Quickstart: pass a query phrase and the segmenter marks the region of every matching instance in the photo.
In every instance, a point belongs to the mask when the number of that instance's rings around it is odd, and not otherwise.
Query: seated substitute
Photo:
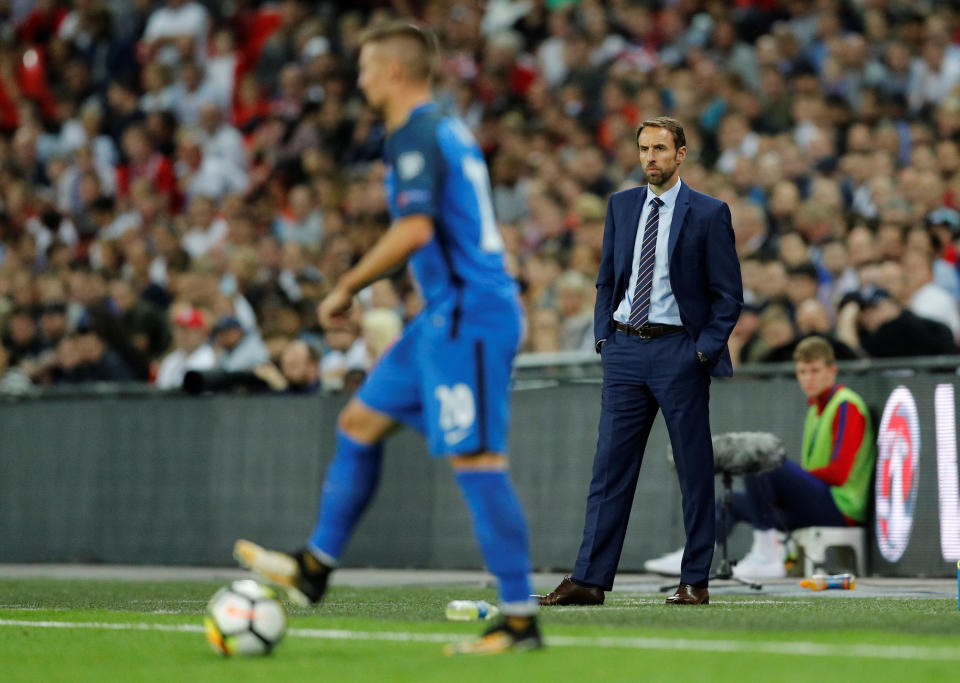
[[[836,382],[837,370],[833,348],[825,338],[813,336],[800,341],[794,353],[797,381],[810,402],[803,433],[801,466],[788,460],[776,469],[744,477],[745,491],[733,493],[729,520],[718,505],[717,518],[718,544],[741,520],[750,523],[754,529],[752,549],[734,568],[734,576],[746,579],[780,578],[786,576],[783,532],[811,526],[856,526],[864,523],[876,452],[870,415],[862,398],[852,390]],[[682,549],[645,563],[645,570],[670,575],[679,575]]]

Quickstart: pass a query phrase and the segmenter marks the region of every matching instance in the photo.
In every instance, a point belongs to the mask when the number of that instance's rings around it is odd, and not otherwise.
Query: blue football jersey
[[[410,266],[428,308],[465,300],[479,302],[489,297],[502,300],[516,300],[517,286],[504,267],[503,254],[504,245],[495,219],[487,167],[481,151],[469,130],[460,120],[441,114],[435,103],[428,103],[415,108],[406,123],[390,135],[385,145],[386,191],[391,217],[395,219],[417,214],[429,215],[434,221],[434,238],[411,257]]]

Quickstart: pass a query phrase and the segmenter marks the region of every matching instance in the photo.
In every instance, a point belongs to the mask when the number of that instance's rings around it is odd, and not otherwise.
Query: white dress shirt
[[[648,323],[655,324],[681,325],[679,310],[670,284],[668,246],[674,209],[682,182],[678,179],[677,183],[658,197],[664,203],[659,209],[659,222],[650,299]],[[615,320],[626,324],[630,321],[632,299],[636,286],[646,223],[651,209],[651,201],[655,196],[648,187],[645,204],[641,212],[634,248],[630,280],[623,298],[613,315]]]

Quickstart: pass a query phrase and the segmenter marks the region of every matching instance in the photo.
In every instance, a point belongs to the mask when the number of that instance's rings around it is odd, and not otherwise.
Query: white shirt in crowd
[[[960,312],[956,301],[947,290],[932,281],[917,290],[910,299],[909,309],[916,315],[940,322],[949,327],[956,341],[960,335]]]
[[[320,365],[321,375],[324,385],[335,386],[342,380],[342,376],[348,371],[356,369],[368,371],[372,363],[364,341],[362,337],[354,341],[347,351],[332,349],[323,354]]]
[[[202,64],[206,56],[205,51],[209,24],[207,10],[199,2],[188,2],[178,7],[163,6],[157,9],[149,16],[144,32],[144,39],[151,42],[161,39],[189,35],[193,37],[195,48],[195,59]],[[176,47],[167,45],[158,55],[161,61],[168,63],[175,63],[178,57]]]
[[[181,240],[181,246],[194,259],[202,257],[209,252],[212,248],[225,240],[229,231],[228,223],[224,218],[220,217],[213,220],[209,226],[204,227],[196,226],[187,231]]]
[[[181,388],[185,374],[191,370],[199,371],[212,369],[216,366],[217,360],[214,349],[208,344],[203,344],[190,354],[182,349],[175,350],[162,359],[156,378],[156,384],[157,388],[176,389]]]

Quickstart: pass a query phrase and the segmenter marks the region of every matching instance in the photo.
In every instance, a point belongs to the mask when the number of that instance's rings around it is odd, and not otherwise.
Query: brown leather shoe
[[[676,592],[665,600],[667,605],[704,605],[709,604],[709,592],[707,588],[697,588],[689,584],[684,583],[680,583]]]
[[[539,605],[544,606],[589,605],[603,605],[605,597],[604,590],[598,587],[585,587],[577,584],[567,575],[552,593],[538,597]]]

